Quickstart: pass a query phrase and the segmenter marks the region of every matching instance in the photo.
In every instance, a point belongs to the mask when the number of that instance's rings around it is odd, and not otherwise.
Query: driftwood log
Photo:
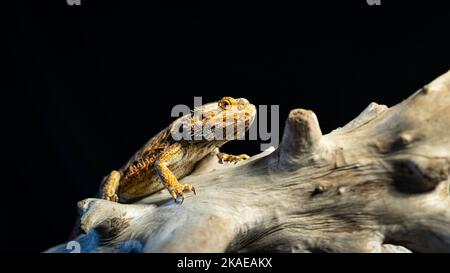
[[[92,252],[339,252],[450,252],[450,205],[449,192],[450,150],[450,71],[392,108],[372,103],[356,118],[345,126],[323,136],[316,117],[312,111],[297,109],[290,112],[280,146],[276,149],[270,149],[236,165],[220,165],[214,155],[201,162],[196,171],[181,181],[195,185],[198,195],[188,195],[182,206],[173,202],[165,190],[133,204],[120,204],[98,199],[86,199],[78,203],[82,216],[82,226],[88,233],[76,238],[81,251]],[[47,252],[63,252],[72,250],[64,244],[51,248]]]

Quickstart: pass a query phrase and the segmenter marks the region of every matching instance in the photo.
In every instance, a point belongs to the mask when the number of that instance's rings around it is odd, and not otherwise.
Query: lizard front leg
[[[162,181],[164,185],[168,190],[174,200],[178,200],[178,197],[181,197],[181,204],[184,200],[184,193],[192,191],[196,195],[195,189],[192,185],[179,183],[177,178],[173,172],[167,167],[169,164],[174,163],[180,160],[183,156],[183,148],[179,143],[175,143],[166,148],[155,162],[154,167]]]
[[[219,152],[216,154],[220,161],[220,163],[228,162],[232,163],[236,163],[242,160],[245,160],[249,158],[249,157],[247,154],[233,155],[225,153]]]

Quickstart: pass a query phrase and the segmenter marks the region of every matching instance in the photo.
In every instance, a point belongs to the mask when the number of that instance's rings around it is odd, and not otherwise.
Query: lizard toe
[[[192,193],[196,194],[195,188],[192,185],[188,184],[185,184],[178,187],[170,190],[170,193],[175,202],[181,204],[183,203],[185,198],[184,195],[184,194],[188,192],[194,192]]]
[[[184,184],[183,187],[183,192],[185,193],[189,192],[193,192],[196,196],[196,192],[195,189],[192,185],[188,184]]]

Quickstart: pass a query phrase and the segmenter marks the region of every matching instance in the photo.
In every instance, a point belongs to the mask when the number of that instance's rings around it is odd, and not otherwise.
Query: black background
[[[450,12],[447,7],[427,1],[421,3],[382,1],[382,6],[368,6],[365,0],[304,3],[296,7],[276,7],[260,3],[244,8],[241,3],[210,7],[205,5],[178,7],[128,1],[81,1],[81,6],[69,6],[63,0],[16,2],[10,13],[14,15],[8,22],[6,63],[11,62],[4,90],[8,95],[3,98],[7,129],[4,152],[5,160],[3,199],[6,203],[6,226],[8,233],[5,251],[42,251],[65,240],[76,218],[76,201],[94,195],[102,177],[112,170],[119,167],[147,140],[171,122],[170,111],[175,104],[193,105],[193,96],[203,96],[203,102],[217,100],[224,96],[245,97],[255,104],[280,105],[280,119],[282,125],[290,109],[299,107],[313,110],[317,114],[324,134],[350,121],[372,101],[392,106],[449,69],[449,47],[448,35]],[[225,151],[254,154],[259,151],[259,141],[246,141],[226,144]]]

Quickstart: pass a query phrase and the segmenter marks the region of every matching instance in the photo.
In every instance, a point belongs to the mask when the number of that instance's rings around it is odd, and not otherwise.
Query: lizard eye
[[[231,106],[231,101],[228,99],[224,99],[220,100],[218,105],[220,105],[218,106],[224,110],[226,110],[226,109],[230,104]]]

